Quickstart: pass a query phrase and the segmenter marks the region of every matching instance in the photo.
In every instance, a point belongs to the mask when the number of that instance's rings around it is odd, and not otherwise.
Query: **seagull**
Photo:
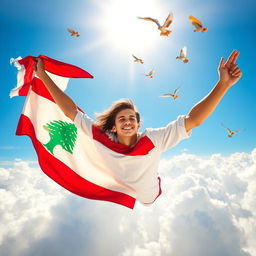
[[[134,62],[138,62],[142,64],[144,64],[144,61],[142,59],[135,57],[137,56],[132,55],[134,58],[135,59]]]
[[[150,77],[148,78],[153,78],[153,75],[155,71],[153,70],[151,70],[148,74],[144,75]]]
[[[187,52],[187,47],[185,46],[181,49],[180,54],[180,55],[176,57],[176,59],[180,59],[181,60],[185,63],[188,63],[189,61],[190,60],[186,58]]]
[[[175,88],[175,92],[174,90],[173,94],[164,94],[159,97],[172,97],[174,100],[178,98],[180,96],[176,94],[179,89],[178,87],[176,90]]]
[[[69,29],[68,27],[67,31],[71,33],[71,36],[74,36],[79,37],[80,35],[78,32],[72,29]]]
[[[225,127],[222,123],[222,126],[224,126],[226,130],[227,130],[229,134],[227,135],[230,139],[235,133],[241,132],[244,130],[239,130],[231,131],[229,128]]]
[[[194,32],[201,31],[201,32],[205,32],[209,29],[207,27],[203,27],[202,23],[197,19],[195,17],[191,16],[189,16],[189,20],[195,28]]]
[[[156,26],[157,24],[159,30],[161,31],[160,36],[168,36],[172,31],[167,29],[171,24],[173,20],[173,14],[171,13],[169,13],[163,25],[161,26],[158,20],[150,17],[139,17],[137,18],[142,19],[147,21],[151,21],[155,23],[156,23]]]

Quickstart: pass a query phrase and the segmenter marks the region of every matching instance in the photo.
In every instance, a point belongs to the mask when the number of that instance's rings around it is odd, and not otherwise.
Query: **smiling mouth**
[[[134,129],[131,127],[127,128],[122,128],[122,130],[127,130],[128,131]]]

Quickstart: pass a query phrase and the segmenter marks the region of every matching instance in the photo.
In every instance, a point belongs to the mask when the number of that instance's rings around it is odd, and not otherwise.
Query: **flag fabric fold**
[[[60,185],[73,193],[86,198],[91,199],[107,201],[117,203],[132,209],[135,203],[135,193],[132,189],[121,182],[111,173],[104,172],[97,168],[98,164],[91,157],[98,153],[94,141],[78,129],[71,120],[67,118],[56,104],[42,81],[35,75],[34,68],[34,62],[37,57],[28,56],[24,58],[10,59],[18,69],[17,82],[17,86],[11,91],[10,96],[26,96],[24,107],[17,126],[16,135],[25,135],[29,136],[37,154],[39,164],[43,172]],[[40,54],[45,64],[45,70],[51,78],[62,90],[66,89],[69,78],[93,78],[93,76],[86,71],[80,68],[48,57]],[[90,155],[87,154],[90,150]]]
[[[37,57],[32,56],[28,56],[24,58],[19,57],[15,59],[11,57],[10,64],[14,63],[18,70],[17,81],[17,87],[12,90],[9,97],[18,96],[26,96],[32,83],[32,81],[35,75],[34,70],[34,62]],[[80,68],[73,65],[62,62],[48,57],[43,55],[39,55],[38,58],[41,58],[44,62],[45,66],[45,70],[49,72],[52,76],[56,75],[56,77],[63,78],[93,78],[93,76],[86,71]],[[66,87],[63,87],[63,82],[58,83],[58,85],[62,85],[64,91]]]

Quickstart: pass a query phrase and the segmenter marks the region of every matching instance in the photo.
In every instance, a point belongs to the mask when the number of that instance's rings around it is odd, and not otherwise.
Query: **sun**
[[[162,6],[157,5],[156,1],[148,0],[109,0],[110,1],[100,3],[101,12],[99,16],[101,17],[99,26],[100,26],[103,39],[107,42],[112,49],[131,54],[143,54],[145,57],[145,53],[150,51],[154,46],[155,48],[160,37],[160,31],[157,30],[156,24],[138,19],[137,17],[150,16],[157,18],[159,17],[159,23],[163,22],[168,14],[169,10],[167,10]]]

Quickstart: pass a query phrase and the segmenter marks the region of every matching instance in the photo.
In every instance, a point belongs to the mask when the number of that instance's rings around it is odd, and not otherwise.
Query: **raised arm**
[[[187,131],[189,131],[196,126],[200,126],[203,121],[209,117],[209,116],[215,109],[225,94],[231,86],[238,82],[242,75],[242,73],[236,63],[236,61],[240,53],[238,51],[234,50],[229,57],[226,63],[222,57],[218,68],[219,80],[217,83],[207,96],[205,97],[192,108],[186,117],[185,122],[185,126]]]
[[[56,103],[67,117],[74,121],[76,115],[78,110],[77,109],[76,105],[71,98],[64,93],[52,80],[47,74],[45,71],[44,67],[44,63],[42,59],[38,58],[37,58],[35,62],[34,68],[37,76],[41,79],[47,88]]]

